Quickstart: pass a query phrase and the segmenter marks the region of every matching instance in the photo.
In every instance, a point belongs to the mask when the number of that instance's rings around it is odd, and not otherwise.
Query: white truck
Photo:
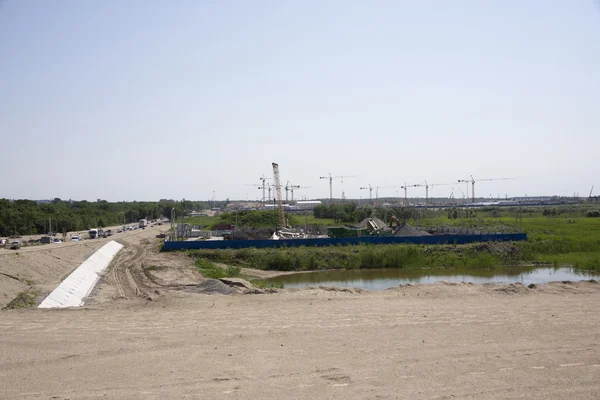
[[[89,238],[91,239],[95,239],[98,235],[98,229],[90,229],[88,233]]]
[[[148,224],[148,223],[147,219],[140,219],[139,222],[139,226],[138,224],[139,228],[140,228],[144,229]]]

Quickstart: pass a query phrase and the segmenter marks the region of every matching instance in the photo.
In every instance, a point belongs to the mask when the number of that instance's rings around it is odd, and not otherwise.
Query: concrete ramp
[[[78,307],[84,305],[84,299],[90,294],[100,277],[100,274],[105,270],[116,255],[124,246],[114,241],[110,241],[98,250],[84,262],[64,280],[60,283],[58,287],[47,296],[37,308],[57,308]]]

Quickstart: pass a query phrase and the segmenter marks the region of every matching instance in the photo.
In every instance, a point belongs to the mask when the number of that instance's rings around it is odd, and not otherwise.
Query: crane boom
[[[284,228],[286,225],[285,221],[285,217],[283,208],[282,201],[281,187],[279,173],[279,167],[277,163],[272,163],[273,171],[273,177],[275,188],[276,199],[279,217],[279,222],[280,228]]]
[[[342,184],[344,178],[349,178],[356,177],[356,175],[346,176],[332,176],[331,173],[328,173],[328,175],[319,177],[319,179],[327,179],[329,180],[330,190],[330,202],[332,202],[333,198],[332,184],[334,179],[340,179]]]
[[[458,182],[461,183],[471,183],[472,187],[472,204],[476,203],[475,202],[475,184],[476,182],[472,175],[470,175],[470,179],[463,180],[459,179]],[[491,181],[506,180],[510,180],[515,178],[487,178],[485,179],[479,179],[476,181]],[[467,191],[467,197],[468,195],[468,190]],[[467,188],[468,189],[468,185]]]

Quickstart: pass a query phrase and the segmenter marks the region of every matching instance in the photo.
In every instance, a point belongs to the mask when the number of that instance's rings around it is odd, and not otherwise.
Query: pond
[[[589,271],[581,271],[570,268],[526,267],[502,267],[504,268],[468,270],[454,269],[427,269],[406,271],[402,269],[373,269],[351,270],[333,270],[291,274],[269,279],[268,281],[284,285],[285,288],[301,288],[315,286],[329,286],[358,288],[372,290],[383,290],[403,284],[432,284],[440,281],[455,282],[470,282],[475,284],[494,283],[502,283],[506,284],[519,282],[525,285],[546,283],[554,281],[577,281],[593,279],[600,280],[600,273]]]

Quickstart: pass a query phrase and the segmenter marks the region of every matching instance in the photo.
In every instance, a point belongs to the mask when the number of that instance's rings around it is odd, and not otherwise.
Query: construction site
[[[279,164],[272,162],[273,178],[261,177],[261,185],[257,185],[263,194],[261,209],[271,209],[278,214],[278,224],[271,229],[244,230],[234,225],[217,226],[218,230],[204,230],[199,226],[182,223],[178,225],[173,219],[169,233],[165,240],[164,250],[175,250],[209,248],[213,249],[226,248],[300,246],[322,246],[367,243],[379,244],[392,243],[417,243],[424,244],[467,243],[481,241],[516,241],[528,239],[525,233],[515,231],[511,232],[485,231],[475,229],[448,227],[430,227],[414,228],[405,221],[400,221],[393,211],[386,213],[385,222],[374,216],[369,216],[355,225],[349,225],[311,229],[307,226],[292,227],[285,214],[306,210],[290,205],[289,193],[291,192],[291,202],[294,198],[294,190],[302,187],[288,182],[283,187],[280,177]],[[319,178],[329,180],[330,202],[333,203],[333,181],[347,179],[354,176],[334,176],[330,174]],[[424,187],[426,191],[425,203],[429,202],[429,184],[406,185],[400,186],[405,192],[405,205],[409,205],[407,194],[408,187]],[[375,204],[372,197],[373,189],[376,194],[375,201],[377,201],[379,188],[370,185],[359,189],[369,191],[369,204]],[[471,180],[458,180],[458,183],[471,184],[472,201],[471,206],[475,206],[475,181],[471,176]],[[299,205],[312,208],[321,204],[320,201],[304,201]],[[275,193],[271,204],[271,191]],[[283,190],[285,190],[285,203],[283,197]],[[485,179],[490,182],[495,179]]]

